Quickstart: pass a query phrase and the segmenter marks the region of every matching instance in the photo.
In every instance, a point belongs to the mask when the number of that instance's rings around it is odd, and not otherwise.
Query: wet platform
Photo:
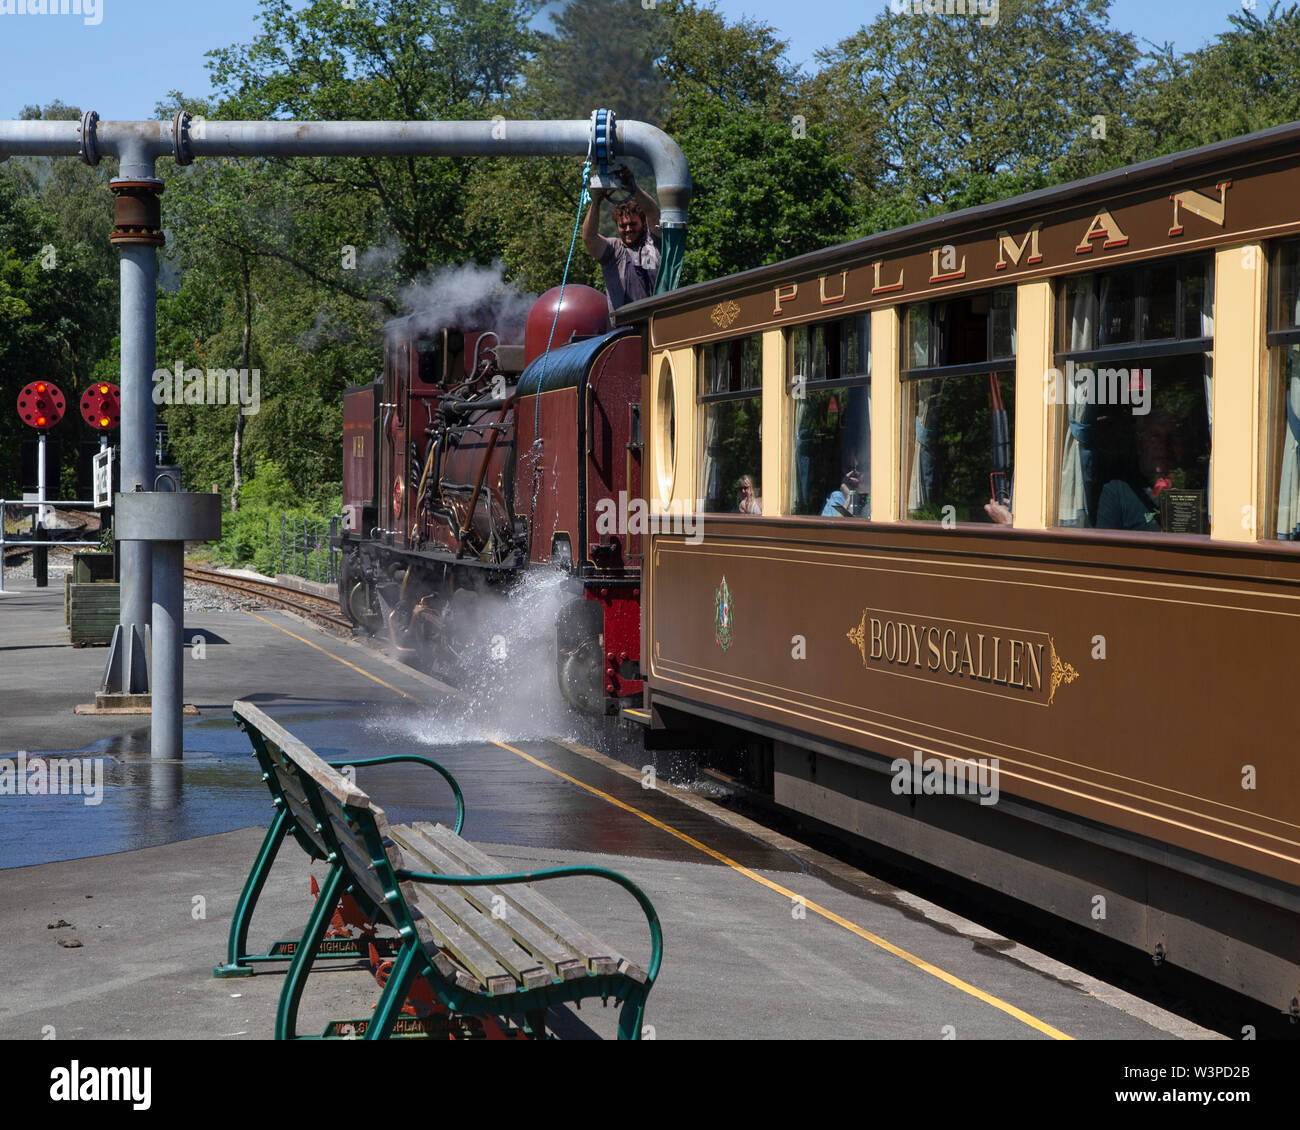
[[[90,699],[106,653],[67,647],[59,593],[5,598],[0,653],[0,756],[57,755],[103,765],[101,796],[0,796],[0,940],[24,958],[24,973],[0,999],[0,1038],[38,1039],[51,1027],[59,1038],[256,1039],[271,1036],[283,966],[235,981],[213,979],[237,897],[271,815],[269,797],[228,708],[235,697],[251,699],[330,761],[412,751],[442,761],[459,779],[468,805],[464,835],[511,870],[583,862],[619,870],[641,885],[658,909],[664,929],[665,962],[645,1015],[657,1039],[1199,1039],[1208,1032],[735,815],[696,781],[677,788],[665,763],[651,780],[626,749],[594,748],[602,739],[554,707],[545,679],[507,672],[472,701],[358,643],[331,637],[285,613],[213,612],[187,616],[186,639],[204,638],[185,660],[186,697],[201,713],[186,723],[182,762],[150,760],[146,718],[76,716],[72,706]],[[547,883],[546,895],[636,960],[649,953],[644,918],[627,894],[596,879]],[[307,859],[286,844],[253,923],[252,944],[298,937],[310,909]],[[397,821],[450,819],[453,810],[445,787],[417,766],[362,769],[358,781]],[[364,1018],[379,994],[365,968],[342,962],[311,976],[299,1030],[318,1033],[328,1020]],[[552,1016],[551,1030],[562,1039],[609,1038],[616,1027],[616,1011],[591,1004]]]

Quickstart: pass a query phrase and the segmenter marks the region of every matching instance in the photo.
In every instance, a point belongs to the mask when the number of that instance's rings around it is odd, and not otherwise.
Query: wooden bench
[[[394,963],[364,1038],[388,1037],[413,984],[423,977],[436,1000],[451,1012],[471,1016],[520,1017],[526,1034],[543,1038],[545,1012],[552,1005],[596,997],[620,1000],[619,1039],[639,1039],[645,1002],[661,965],[662,939],[657,913],[644,893],[623,875],[599,867],[561,867],[521,873],[500,873],[497,864],[458,836],[465,815],[460,789],[449,772],[429,759],[404,754],[352,762],[355,767],[412,760],[432,767],[448,780],[458,800],[456,828],[426,823],[393,827],[367,794],[255,706],[243,701],[234,703],[235,720],[249,736],[277,811],[245,886],[231,927],[227,963],[214,971],[219,977],[250,972],[249,962],[287,957],[245,953],[248,923],[279,845],[291,833],[312,858],[327,863],[330,868],[300,942],[295,944],[277,1010],[276,1038],[294,1038],[298,1005],[332,913],[344,893],[353,897],[365,915],[398,931]],[[642,969],[599,940],[531,887],[537,880],[590,875],[611,880],[631,892],[647,917],[652,941],[649,965]]]

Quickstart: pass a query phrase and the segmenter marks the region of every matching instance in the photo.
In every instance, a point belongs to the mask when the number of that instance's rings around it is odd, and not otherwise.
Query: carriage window
[[[1016,289],[1006,288],[993,292],[910,306],[906,313],[907,343],[904,351],[911,364],[902,374],[906,387],[903,446],[903,476],[907,517],[917,520],[1010,521],[1012,501]]]
[[[701,390],[698,399],[703,415],[700,497],[704,500],[704,512],[761,514],[761,338],[754,336],[702,347],[700,360]]]
[[[1045,381],[1045,395],[1063,409],[1058,525],[1076,527],[1182,533],[1207,533],[1209,526],[1210,446],[1212,401],[1213,261],[1208,255],[1068,278],[1058,285],[1057,355]]]
[[[1273,529],[1265,534],[1279,539],[1300,541],[1300,240],[1281,244],[1274,253],[1268,341],[1272,375],[1271,395],[1273,428],[1270,455],[1275,496]]]
[[[790,474],[791,514],[870,518],[870,357],[868,316],[864,314],[833,322],[793,328],[789,338],[790,363],[787,387],[792,412]]]

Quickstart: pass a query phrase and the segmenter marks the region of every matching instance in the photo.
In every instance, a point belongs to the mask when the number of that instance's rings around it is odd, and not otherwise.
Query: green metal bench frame
[[[436,998],[451,1012],[484,1016],[523,1016],[526,1034],[543,1037],[545,1011],[553,1005],[597,997],[622,1001],[618,1029],[619,1039],[639,1039],[646,999],[662,963],[662,933],[657,914],[648,897],[628,878],[606,868],[579,866],[496,874],[458,875],[410,870],[396,865],[401,849],[387,836],[387,817],[367,795],[318,757],[319,766],[334,776],[330,795],[304,770],[295,777],[318,822],[313,830],[329,848],[324,858],[312,839],[295,826],[276,774],[279,766],[272,750],[302,771],[284,744],[269,742],[261,720],[289,735],[248,702],[234,703],[235,720],[249,736],[277,807],[277,815],[250,874],[231,931],[231,954],[237,954],[236,936],[242,939],[271,860],[291,828],[311,856],[331,867],[286,974],[277,1010],[276,1039],[295,1039],[296,1017],[302,994],[336,903],[345,892],[352,895],[365,914],[398,930],[399,951],[364,1039],[388,1038],[415,978],[424,977]],[[447,887],[504,886],[581,875],[611,880],[632,894],[648,920],[652,952],[647,969],[598,973],[593,970],[580,977],[498,995],[466,988],[438,969],[419,936],[405,883],[433,883]],[[430,765],[448,779],[458,801],[457,836],[464,822],[462,793],[450,773],[434,762],[409,754],[347,763],[360,766],[412,759]],[[372,896],[356,871],[373,871],[374,889],[383,890],[382,902]]]
[[[284,940],[272,945],[267,953],[248,953],[247,938],[252,916],[271,868],[285,839],[291,834],[314,861],[327,862],[328,858],[295,819],[281,785],[264,737],[255,725],[248,722],[236,712],[237,725],[249,735],[265,782],[270,790],[276,813],[240,895],[229,931],[226,963],[214,967],[214,976],[220,978],[249,976],[254,972],[252,964],[291,961],[297,950],[297,941]],[[457,803],[457,820],[453,830],[459,835],[465,819],[464,799],[458,783],[449,771],[433,760],[416,755],[396,754],[336,764],[330,768],[368,766],[407,762],[420,763],[433,769],[449,782]],[[361,943],[347,944],[336,941],[327,952],[317,953],[317,959],[332,960],[365,958],[367,954]],[[317,833],[321,835],[328,822],[325,812],[313,803]],[[300,778],[300,783],[309,782],[309,778]]]

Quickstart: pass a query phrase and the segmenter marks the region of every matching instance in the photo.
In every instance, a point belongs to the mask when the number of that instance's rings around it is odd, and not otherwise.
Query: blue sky
[[[0,118],[16,117],[24,104],[45,104],[56,99],[98,111],[104,119],[153,119],[155,103],[173,89],[200,96],[211,93],[203,54],[214,47],[249,41],[256,31],[257,0],[69,0],[83,15],[7,14],[25,0],[0,0]],[[816,51],[845,38],[889,6],[885,0],[722,0],[716,6],[730,17],[750,16],[774,25],[789,42],[791,59],[809,66]],[[1171,40],[1179,51],[1193,50],[1228,28],[1227,15],[1241,8],[1238,0],[1115,0],[1111,8],[1112,26],[1156,42]],[[609,0],[610,4],[640,2],[636,0]],[[1272,0],[1258,0],[1263,11]]]

